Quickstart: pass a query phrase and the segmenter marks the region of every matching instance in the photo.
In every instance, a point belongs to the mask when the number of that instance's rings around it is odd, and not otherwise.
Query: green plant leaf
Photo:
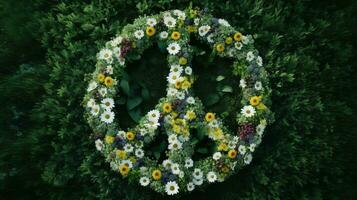
[[[198,147],[197,152],[204,154],[208,153],[208,149],[206,148],[199,148]]]
[[[143,87],[141,91],[141,95],[144,100],[149,100],[150,98],[150,93],[148,89],[144,87]]]
[[[139,105],[140,105],[143,100],[141,97],[130,97],[127,102],[127,109],[130,110],[131,110]]]
[[[130,110],[128,113],[131,118],[136,122],[140,122],[138,121],[140,120],[142,116],[141,113],[141,109],[137,108],[137,109]]]
[[[234,92],[233,91],[233,90],[231,86],[226,85],[224,86],[223,87],[221,91],[223,92],[230,93]]]
[[[204,100],[205,105],[210,106],[218,102],[220,98],[221,97],[217,94],[209,94]]]
[[[216,77],[216,81],[219,81],[217,82],[224,80],[226,78],[224,76],[220,75]]]
[[[120,83],[120,86],[123,91],[126,95],[129,95],[130,90],[129,83],[127,80],[123,79],[122,79]]]

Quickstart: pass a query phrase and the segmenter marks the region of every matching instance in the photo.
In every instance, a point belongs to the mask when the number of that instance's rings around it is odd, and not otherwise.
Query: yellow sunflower
[[[156,31],[154,27],[147,27],[146,30],[146,34],[150,37],[154,35]]]

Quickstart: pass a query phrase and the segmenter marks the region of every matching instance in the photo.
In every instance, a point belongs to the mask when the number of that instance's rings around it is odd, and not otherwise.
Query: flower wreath
[[[204,10],[188,9],[184,11],[176,10],[163,12],[159,14],[136,19],[133,24],[126,25],[120,34],[110,41],[106,45],[97,55],[96,69],[92,76],[84,100],[84,106],[86,110],[86,118],[93,131],[104,135],[95,141],[96,147],[103,154],[113,170],[118,171],[122,176],[138,182],[143,186],[151,187],[155,191],[172,195],[187,191],[192,191],[198,186],[223,181],[243,166],[250,163],[256,147],[260,144],[265,127],[271,120],[271,112],[266,105],[270,104],[269,96],[270,92],[267,74],[263,67],[262,59],[254,48],[252,36],[242,34],[234,29],[226,20],[214,18]],[[117,87],[118,79],[113,78],[122,76],[126,63],[136,59],[155,42],[161,46],[165,47],[168,53],[168,64],[171,70],[167,78],[167,96],[161,99],[154,109],[147,113],[134,128],[122,130],[114,120],[114,99],[117,94]],[[234,133],[227,128],[215,113],[204,112],[203,105],[199,99],[192,96],[193,73],[190,64],[194,52],[188,43],[190,34],[194,34],[198,39],[209,44],[217,56],[231,58],[235,61],[233,65],[236,75],[241,76],[240,83],[243,94],[242,100],[243,108],[237,112],[238,133]],[[216,151],[212,156],[194,162],[191,157],[194,151],[195,143],[190,140],[190,128],[200,127],[204,129],[206,135],[216,143]],[[160,163],[156,160],[145,155],[143,147],[153,141],[157,134],[160,127],[167,134],[169,146],[166,152],[167,159]]]

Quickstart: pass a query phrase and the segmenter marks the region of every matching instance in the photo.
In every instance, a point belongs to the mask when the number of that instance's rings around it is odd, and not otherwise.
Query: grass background
[[[185,9],[191,1],[161,0],[157,1],[109,0],[79,1],[52,0],[14,1],[0,0],[0,7],[0,112],[0,195],[2,199],[166,199],[164,197],[121,179],[114,173],[95,150],[90,130],[83,117],[83,110],[80,105],[86,86],[85,75],[94,70],[95,55],[99,48],[126,24],[142,14],[154,14],[167,9]],[[299,1],[254,1],[244,0],[236,1],[200,0],[192,4],[201,8],[209,8],[215,16],[228,19],[231,24],[246,33],[257,33],[256,48],[260,50],[267,70],[271,74],[272,99],[276,122],[268,128],[263,142],[257,150],[253,163],[223,183],[211,185],[203,191],[198,190],[188,195],[179,196],[183,199],[356,199],[356,125],[354,116],[356,108],[356,90],[354,86],[356,80],[355,41],[356,29],[356,3],[351,0]],[[162,81],[152,82],[150,77],[136,77],[153,84],[149,89],[153,94]],[[161,65],[165,62],[147,53],[144,58],[151,58],[150,63]],[[145,68],[148,62],[136,62],[137,70]],[[204,61],[197,60],[197,64],[205,65]],[[158,74],[165,73],[155,66]],[[158,88],[157,96],[163,91]]]

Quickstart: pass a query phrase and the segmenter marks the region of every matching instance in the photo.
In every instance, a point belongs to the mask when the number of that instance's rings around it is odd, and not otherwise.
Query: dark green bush
[[[306,1],[226,1],[201,0],[192,4],[201,8],[209,8],[215,16],[228,19],[231,24],[246,33],[254,33],[257,37],[255,45],[261,52],[267,70],[270,74],[273,93],[273,109],[277,121],[269,127],[262,144],[258,149],[252,163],[227,181],[181,197],[185,199],[352,199],[355,195],[353,180],[354,175],[350,174],[355,169],[352,163],[355,147],[352,141],[356,139],[353,133],[352,109],[356,102],[354,99],[356,95],[352,87],[354,70],[352,31],[348,29],[353,25],[353,3],[326,1],[322,2]],[[13,121],[3,123],[3,127],[25,123],[20,139],[5,132],[0,144],[7,149],[1,153],[1,189],[4,197],[11,199],[154,199],[166,199],[137,185],[129,185],[114,172],[110,170],[108,165],[94,147],[91,132],[83,117],[81,103],[86,87],[85,76],[94,70],[95,56],[100,47],[125,25],[142,14],[152,14],[169,9],[183,9],[189,5],[189,1],[173,1],[169,0],[151,1],[96,0],[94,1],[56,1],[49,3],[38,4],[32,22],[41,24],[41,30],[34,32],[34,38],[39,39],[46,54],[45,60],[34,55],[34,60],[43,62],[31,75],[21,71],[10,76],[3,76],[0,84],[3,95],[1,102],[11,97],[17,100],[19,92],[31,98],[21,102],[6,102],[7,106],[14,105],[14,112],[25,112],[26,117]],[[10,51],[18,48],[2,44],[0,45],[12,49],[2,53],[2,57],[12,59]],[[1,121],[11,120],[7,116],[15,116],[8,111],[2,114]],[[13,179],[10,174],[13,169],[17,172]],[[32,81],[15,82],[20,79]],[[19,38],[27,38],[21,34]],[[42,86],[46,92],[41,91]]]

